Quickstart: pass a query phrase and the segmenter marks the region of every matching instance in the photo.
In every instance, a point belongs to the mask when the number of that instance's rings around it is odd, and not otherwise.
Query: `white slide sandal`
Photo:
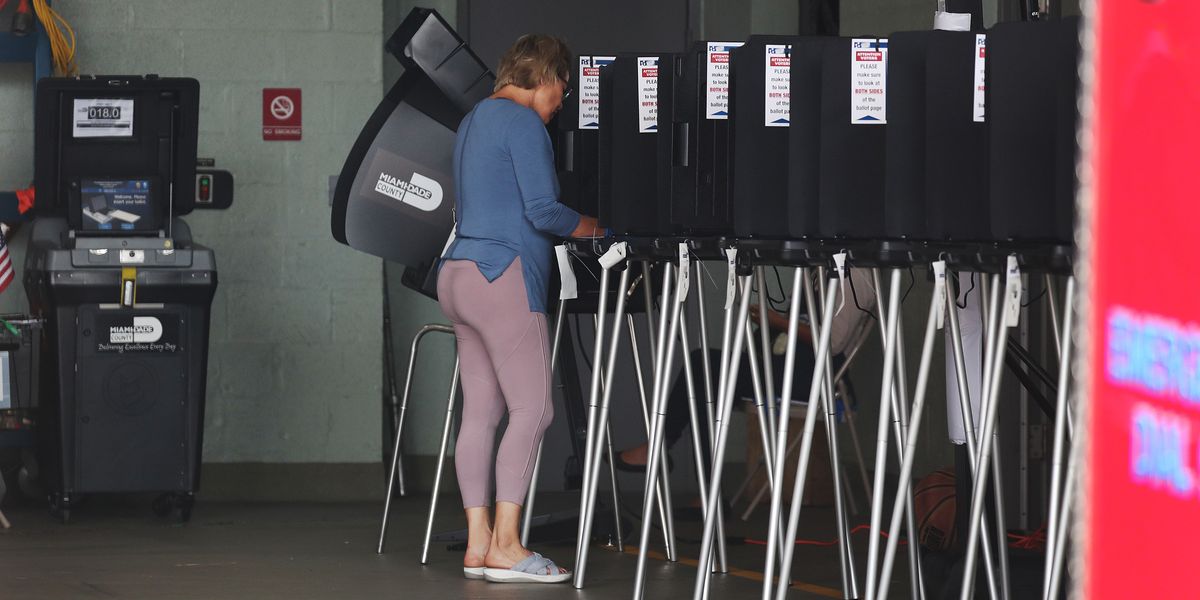
[[[482,580],[485,578],[485,567],[467,567],[463,566],[463,573],[465,579]]]
[[[506,583],[560,583],[569,580],[571,576],[571,572],[560,573],[559,567],[551,560],[537,553],[533,553],[509,569],[488,568],[484,570],[484,576],[489,582]]]

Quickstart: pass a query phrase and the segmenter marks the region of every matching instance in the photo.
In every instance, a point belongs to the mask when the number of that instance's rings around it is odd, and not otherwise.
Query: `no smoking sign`
[[[267,141],[301,140],[302,135],[301,102],[301,90],[297,88],[263,88],[263,95],[262,125],[263,139]]]

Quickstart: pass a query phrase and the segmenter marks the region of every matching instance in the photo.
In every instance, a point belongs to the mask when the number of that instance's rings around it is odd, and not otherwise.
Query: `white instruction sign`
[[[725,251],[728,266],[726,286],[726,294],[724,308],[726,311],[730,310],[735,300],[736,284],[736,266],[737,248],[727,248]]]
[[[869,125],[886,124],[886,93],[887,39],[856,38],[852,40],[851,55],[851,123]]]
[[[679,252],[678,277],[677,290],[677,299],[680,304],[685,303],[690,290],[690,274],[691,270],[690,253],[687,242],[678,244]]]
[[[765,126],[772,127],[786,127],[790,125],[790,45],[765,45]]]
[[[73,137],[78,138],[109,137],[133,137],[133,128],[134,104],[132,99],[91,99],[75,98],[73,102]]]
[[[1003,301],[1003,313],[1005,321],[1005,326],[1014,327],[1018,326],[1021,309],[1022,281],[1020,267],[1016,255],[1008,255],[1006,266],[1006,282],[1005,297]]]
[[[973,122],[985,122],[986,109],[985,100],[986,83],[985,74],[986,34],[976,34],[974,62],[974,85]]]
[[[578,129],[599,129],[599,113],[600,93],[599,84],[600,68],[613,62],[616,57],[608,56],[580,56],[579,63],[578,90],[579,92]]]
[[[706,115],[709,120],[724,120],[729,118],[729,64],[731,50],[741,46],[744,42],[711,42],[707,44],[706,61]]]
[[[658,121],[658,104],[657,99],[659,58],[655,57],[638,57],[638,95],[639,101],[638,112],[639,116],[638,133],[656,133]]]

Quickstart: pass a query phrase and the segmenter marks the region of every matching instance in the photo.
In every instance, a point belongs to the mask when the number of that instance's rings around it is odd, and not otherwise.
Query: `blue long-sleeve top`
[[[457,227],[456,238],[443,257],[447,259],[462,259],[474,261],[488,281],[494,281],[520,256],[530,312],[545,312],[554,238],[568,236],[579,224],[581,215],[558,201],[559,191],[550,139],[545,126],[536,112],[509,100],[488,98],[478,103],[459,125],[454,153]]]

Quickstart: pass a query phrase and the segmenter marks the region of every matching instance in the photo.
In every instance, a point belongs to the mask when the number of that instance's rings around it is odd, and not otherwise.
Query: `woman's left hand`
[[[600,238],[605,237],[606,229],[599,226],[597,217],[586,216],[581,216],[579,223],[574,231],[568,236],[571,238]]]

